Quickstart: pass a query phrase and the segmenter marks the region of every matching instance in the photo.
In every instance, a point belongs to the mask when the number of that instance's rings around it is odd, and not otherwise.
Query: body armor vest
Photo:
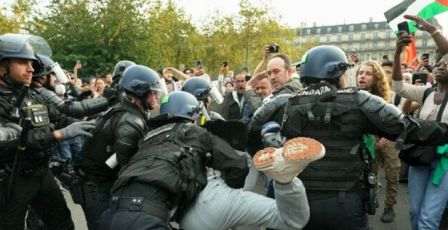
[[[194,148],[187,145],[182,141],[187,131],[193,124],[185,123],[169,123],[147,133],[144,138],[139,147],[139,151],[133,156],[126,167],[122,171],[112,190],[115,191],[124,186],[132,182],[143,183],[157,187],[170,194],[171,200],[171,209],[175,206],[180,206],[179,210],[185,210],[192,204],[199,193],[205,186],[207,182],[204,158],[205,154],[199,152]]]
[[[84,172],[88,174],[89,177],[95,181],[101,181],[116,180],[119,169],[118,167],[113,169],[107,166],[105,162],[110,156],[114,154],[113,145],[115,140],[114,133],[114,129],[121,116],[127,111],[119,107],[114,107],[102,116],[97,119],[97,127],[94,129],[92,137],[88,139],[84,145],[85,156],[82,165]]]
[[[363,172],[365,165],[358,152],[358,148],[362,141],[362,136],[368,121],[359,108],[356,98],[356,89],[338,90],[332,97],[324,96],[323,92],[318,90],[312,91],[303,91],[296,96],[289,99],[285,113],[282,134],[288,139],[299,136],[311,137],[316,139],[323,143],[326,149],[326,155],[323,159],[311,163],[299,176],[303,181],[307,190],[349,191],[355,188],[362,178]]]

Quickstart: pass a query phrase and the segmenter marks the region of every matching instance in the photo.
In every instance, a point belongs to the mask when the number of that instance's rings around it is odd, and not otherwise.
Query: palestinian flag
[[[422,18],[422,19],[429,20],[442,13],[448,11],[448,0],[404,0],[404,1],[390,9],[384,13],[387,21],[393,31],[397,31],[397,25],[405,20],[403,17],[405,15],[416,15]],[[414,22],[408,21],[409,28],[411,33],[416,33],[416,27]]]
[[[406,15],[416,15],[426,20],[431,20],[438,16],[442,13],[448,11],[448,0],[404,0],[404,1],[385,12],[384,14],[389,25],[393,31],[398,32],[398,24],[406,20],[403,16]],[[404,62],[410,66],[415,65],[417,58],[416,53],[416,49],[415,38],[412,43],[409,45],[404,53]],[[416,25],[413,21],[407,20],[408,24],[409,30],[413,35],[417,30]]]

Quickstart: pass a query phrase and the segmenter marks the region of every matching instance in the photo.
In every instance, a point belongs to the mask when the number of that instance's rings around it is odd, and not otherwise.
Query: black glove
[[[118,103],[118,90],[116,88],[112,87],[108,87],[104,90],[103,94],[103,98],[104,96],[108,101],[110,105],[115,104],[117,101]]]

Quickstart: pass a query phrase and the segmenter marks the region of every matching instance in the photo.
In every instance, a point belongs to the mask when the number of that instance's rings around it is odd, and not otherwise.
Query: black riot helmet
[[[340,78],[350,66],[347,59],[346,54],[339,48],[335,46],[327,45],[321,45],[313,48],[307,51],[304,55],[301,62],[297,67],[299,73],[301,81],[304,85],[319,82],[323,80],[331,82],[338,82]]]
[[[163,100],[160,106],[160,115],[164,114],[172,118],[178,117],[179,118],[185,118],[191,120],[195,120],[200,111],[199,101],[191,94],[186,92],[180,91],[173,91]]]
[[[127,68],[132,65],[133,65],[137,64],[133,62],[128,60],[120,60],[115,66],[112,74],[113,78],[114,81],[118,81],[122,76],[122,75],[126,68]]]
[[[132,65],[125,70],[121,79],[119,83],[120,88],[125,90],[126,92],[136,96],[140,98],[145,97],[147,93],[151,91],[155,91],[160,92],[161,88],[159,79],[159,75],[155,71],[148,67],[141,65]]]
[[[18,34],[4,34],[0,36],[0,61],[4,59],[11,58],[24,59],[31,60],[35,61],[36,59],[33,48],[29,42],[28,37],[24,35]]]
[[[200,77],[193,77],[185,81],[181,90],[187,92],[195,96],[197,99],[202,101],[207,99],[208,96],[211,89],[210,83],[207,80]]]
[[[49,57],[45,55],[41,54],[36,54],[37,61],[33,63],[34,72],[33,74],[33,78],[42,77],[43,77],[51,73],[53,73],[58,81],[62,84],[68,83],[68,78],[65,73],[64,71],[57,62],[55,62]]]

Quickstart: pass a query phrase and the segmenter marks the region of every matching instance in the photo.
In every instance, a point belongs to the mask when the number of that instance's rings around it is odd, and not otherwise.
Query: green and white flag
[[[416,15],[426,20],[437,18],[442,27],[448,26],[448,14],[440,14],[447,11],[448,11],[448,0],[404,0],[404,1],[385,12],[384,14],[389,25],[393,31],[397,31],[397,25],[402,22],[406,20],[402,17],[405,15]],[[416,29],[415,23],[408,20],[409,29],[411,33],[415,33]]]

